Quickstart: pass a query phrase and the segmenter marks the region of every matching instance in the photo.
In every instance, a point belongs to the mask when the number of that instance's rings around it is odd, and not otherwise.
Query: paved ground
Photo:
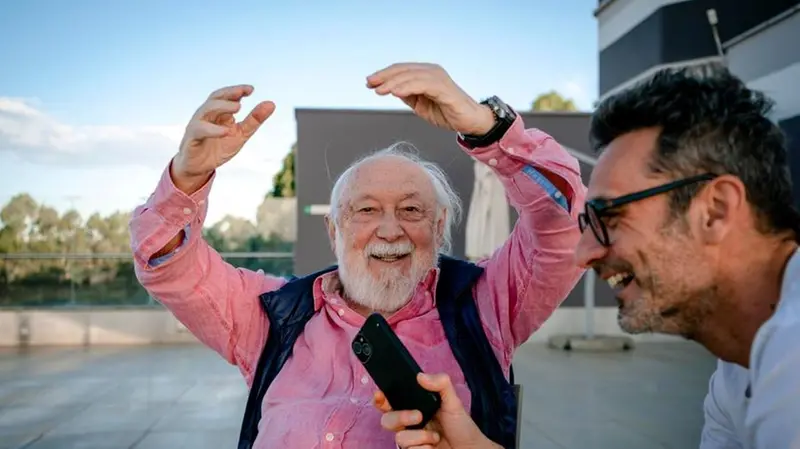
[[[129,348],[39,349],[26,353],[0,348],[0,449],[176,449],[235,448],[246,392],[237,371],[200,346],[154,346]],[[694,344],[673,343],[641,345],[632,353],[610,354],[566,353],[532,345],[521,349],[515,361],[516,379],[524,384],[523,448],[542,449],[612,449],[696,448],[702,420],[701,406],[707,380],[713,368],[713,360]]]

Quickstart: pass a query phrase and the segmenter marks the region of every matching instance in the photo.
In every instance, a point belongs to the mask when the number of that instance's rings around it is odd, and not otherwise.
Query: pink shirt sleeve
[[[555,311],[575,286],[584,272],[574,261],[574,251],[580,236],[577,224],[577,215],[585,198],[586,188],[582,183],[578,162],[549,135],[537,129],[526,129],[520,116],[499,142],[484,148],[469,149],[462,144],[463,150],[479,161],[490,166],[504,185],[509,202],[518,212],[519,218],[509,238],[493,256],[477,263],[485,269],[485,274],[475,286],[475,295],[489,335],[500,336],[503,341],[493,343],[505,349],[506,364],[510,363],[511,353],[529,338]]]
[[[155,191],[144,205],[136,208],[129,225],[135,270],[138,279],[148,293],[162,304],[202,342],[240,369],[249,387],[259,357],[268,334],[268,320],[260,305],[258,295],[280,288],[286,281],[282,278],[231,266],[202,239],[202,226],[207,212],[208,196],[214,176],[199,190],[189,197],[174,186],[167,166]],[[188,226],[189,238],[169,259],[157,265],[151,264],[154,254]]]

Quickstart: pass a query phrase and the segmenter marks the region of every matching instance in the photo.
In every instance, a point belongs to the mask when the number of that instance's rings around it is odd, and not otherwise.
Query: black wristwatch
[[[488,106],[493,112],[495,119],[495,124],[490,131],[485,134],[480,136],[459,134],[464,144],[470,148],[476,148],[489,146],[499,141],[513,124],[517,116],[515,111],[496,96],[493,96],[480,102],[480,104]]]

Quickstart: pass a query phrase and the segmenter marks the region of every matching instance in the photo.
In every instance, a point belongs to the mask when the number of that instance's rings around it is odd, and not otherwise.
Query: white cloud
[[[174,152],[180,137],[180,128],[171,126],[157,127],[93,126],[72,126],[59,122],[42,111],[33,106],[31,102],[19,99],[0,97],[0,151],[11,151],[24,160],[39,164],[67,166],[130,165],[134,164],[152,167],[164,166]]]
[[[29,191],[39,199],[62,210],[72,206],[65,198],[67,193],[81,198],[77,205],[85,215],[95,211],[106,213],[119,209],[130,210],[155,188],[159,176],[177,150],[186,125],[172,125],[141,127],[129,126],[76,126],[64,123],[47,114],[37,100],[0,97],[0,161],[0,166],[12,165],[0,183],[0,205],[17,192]],[[253,137],[239,154],[219,170],[216,183],[210,194],[208,224],[212,224],[228,213],[254,220],[257,208],[270,186],[273,174],[280,168],[281,162],[294,139],[294,120],[290,114],[283,114],[288,117],[274,117]]]
[[[128,166],[135,165],[162,170],[177,150],[186,125],[142,126],[74,126],[60,122],[36,107],[36,101],[4,97],[0,97],[0,151],[10,151],[22,159],[33,163],[66,167]],[[245,150],[225,166],[229,170],[242,170],[264,174],[274,172],[288,147],[266,157],[265,153]],[[258,146],[264,138],[259,132],[247,146]]]

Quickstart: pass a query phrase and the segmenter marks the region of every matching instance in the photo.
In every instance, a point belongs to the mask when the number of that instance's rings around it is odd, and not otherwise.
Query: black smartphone
[[[423,371],[380,313],[372,313],[367,319],[353,340],[351,346],[354,353],[377,385],[384,394],[394,410],[419,410],[423,418],[420,424],[408,427],[414,429],[423,428],[433,417],[441,405],[441,399],[438,393],[429,391],[420,386],[417,380],[417,374]]]

